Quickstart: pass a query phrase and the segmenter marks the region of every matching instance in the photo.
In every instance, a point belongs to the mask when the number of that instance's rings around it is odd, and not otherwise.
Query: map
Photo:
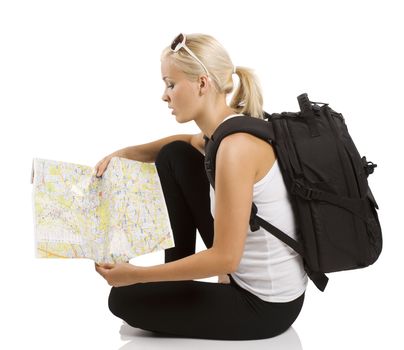
[[[88,258],[100,263],[125,262],[136,256],[173,247],[174,243],[167,210],[159,178],[154,164],[134,161],[123,158],[113,157],[101,178],[96,178],[94,168],[87,166],[50,160],[33,159],[33,203],[36,256],[40,258]]]

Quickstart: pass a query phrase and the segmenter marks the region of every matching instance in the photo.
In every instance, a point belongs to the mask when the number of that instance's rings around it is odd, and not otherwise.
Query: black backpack
[[[325,103],[311,102],[306,93],[297,97],[301,111],[296,113],[286,112],[270,115],[265,112],[264,119],[241,116],[230,118],[219,125],[210,139],[205,136],[205,169],[210,182],[214,189],[216,154],[221,141],[224,137],[237,132],[249,133],[268,142],[273,146],[291,202],[297,225],[297,241],[293,239],[260,217],[253,202],[250,220],[250,229],[254,231],[262,227],[289,246],[302,256],[305,269],[309,277],[320,290],[324,291],[328,280],[325,273],[366,267],[376,261],[382,249],[382,235],[377,213],[378,206],[368,185],[367,176],[373,172],[376,165],[360,156],[349,134],[342,114],[335,112]]]

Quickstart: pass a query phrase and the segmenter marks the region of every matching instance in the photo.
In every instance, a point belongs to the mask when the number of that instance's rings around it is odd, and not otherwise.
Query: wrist
[[[150,274],[150,268],[152,267],[148,267],[136,266],[133,271],[132,274],[132,278],[133,276],[134,283],[140,283],[155,282]]]
[[[117,151],[116,151],[111,154],[111,157],[114,157],[127,158],[127,154],[126,149],[121,149]]]

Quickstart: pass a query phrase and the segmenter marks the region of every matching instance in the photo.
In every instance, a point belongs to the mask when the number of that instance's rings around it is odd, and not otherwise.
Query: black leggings
[[[224,284],[196,281],[179,281],[140,283],[125,287],[112,287],[109,299],[109,307],[112,313],[134,327],[178,336],[211,339],[236,340],[247,340],[267,338],[281,334],[289,328],[298,316],[303,305],[304,295],[291,302],[283,303],[266,302],[237,285],[231,277],[231,284]],[[211,247],[213,242],[213,221],[210,211],[209,184],[204,170],[203,155],[193,147],[183,141],[175,141],[163,147],[155,161],[166,201],[175,243],[175,247],[165,251],[165,261],[170,262],[195,253],[196,229],[199,232],[207,248]]]

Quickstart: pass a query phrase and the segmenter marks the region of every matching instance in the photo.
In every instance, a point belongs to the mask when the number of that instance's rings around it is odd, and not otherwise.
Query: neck
[[[194,120],[203,134],[210,138],[220,123],[222,123],[225,118],[233,114],[237,113],[225,103],[223,104],[217,105],[204,111],[204,113]]]

